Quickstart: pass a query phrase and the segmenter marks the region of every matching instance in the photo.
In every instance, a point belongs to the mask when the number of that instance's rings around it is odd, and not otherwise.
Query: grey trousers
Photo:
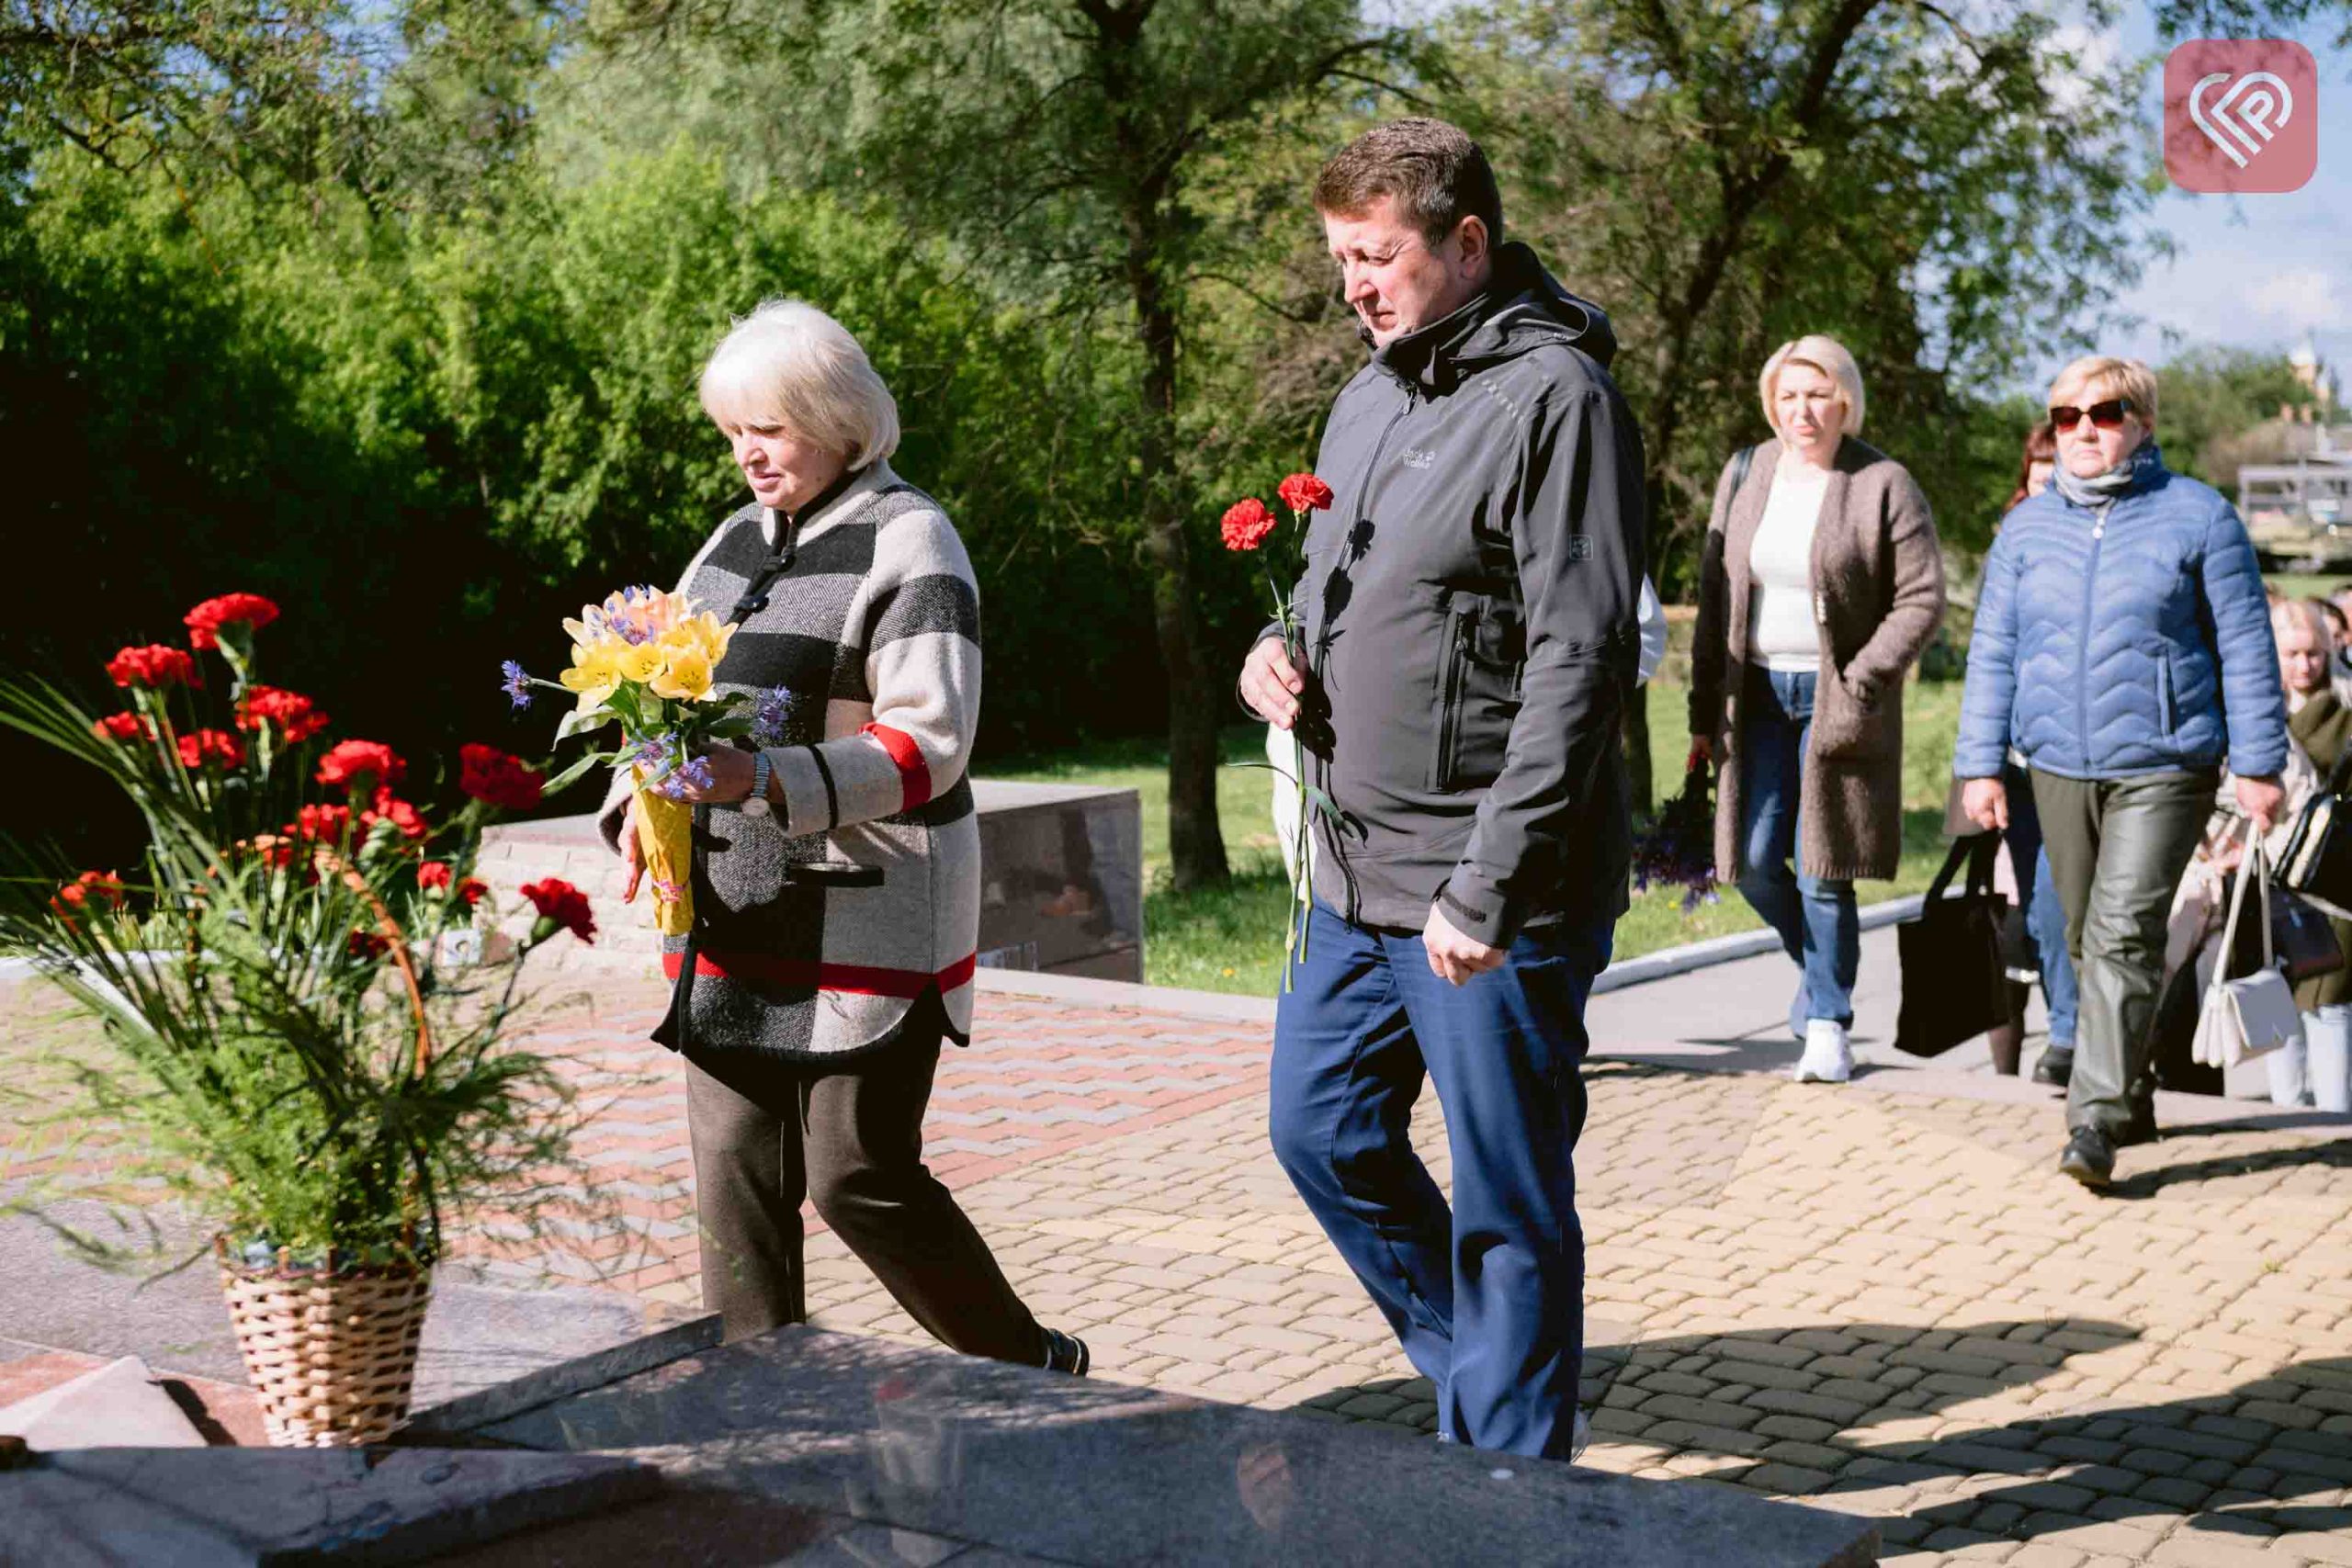
[[[953,1197],[922,1163],[920,1134],[943,1041],[936,1000],[920,1000],[899,1041],[839,1066],[793,1063],[753,1050],[688,1050],[686,1056],[690,1141],[695,1163],[704,1303],[721,1314],[729,1341],[807,1318],[801,1203],[811,1197],[819,1214],[925,1330],[956,1351],[1035,1366],[1045,1361],[1044,1334]]]
[[[2036,770],[2030,775],[2052,872],[2067,919],[2068,948],[2075,965],[2080,995],[2076,1041],[2067,1106],[2069,1129],[2090,1126],[2114,1137],[2129,1120],[2128,1089],[2146,1070],[2150,1033],[2163,977],[2166,924],[2173,899],[2213,806],[2219,773],[2211,770],[2090,782],[2063,778]]]

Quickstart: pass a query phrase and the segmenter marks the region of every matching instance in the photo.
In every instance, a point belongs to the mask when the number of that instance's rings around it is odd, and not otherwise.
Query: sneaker
[[[2070,1081],[2074,1059],[2074,1050],[2072,1045],[2052,1045],[2046,1048],[2037,1062],[2031,1076],[2034,1082],[2062,1089],[2067,1087]]]
[[[1847,1028],[1832,1021],[1815,1019],[1807,1023],[1804,1053],[1792,1074],[1795,1082],[1845,1083],[1850,1078],[1853,1062]]]
[[[2093,1126],[2074,1129],[2059,1163],[2060,1171],[2093,1190],[2103,1190],[2110,1184],[2115,1158],[2113,1144],[2105,1134]]]
[[[1084,1341],[1062,1331],[1048,1328],[1044,1330],[1046,1347],[1046,1359],[1043,1364],[1046,1369],[1081,1377],[1087,1375],[1091,1365],[1091,1355]]]

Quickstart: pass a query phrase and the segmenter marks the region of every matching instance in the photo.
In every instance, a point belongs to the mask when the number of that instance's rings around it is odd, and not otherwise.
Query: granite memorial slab
[[[623,1452],[658,1465],[677,1487],[718,1489],[976,1549],[1070,1564],[1550,1563],[1568,1568],[1668,1568],[1733,1562],[1761,1568],[1849,1568],[1876,1562],[1877,1530],[1871,1522],[1700,1482],[1658,1482],[1440,1445],[1430,1439],[1058,1375],[863,1337],[794,1327],[680,1359],[481,1428],[481,1437],[547,1450]]]
[[[424,1562],[501,1536],[646,1498],[661,1486],[659,1472],[622,1457],[491,1450],[97,1448],[36,1454],[28,1465],[0,1472],[0,1563],[44,1568],[120,1568],[124,1564],[170,1564],[172,1568],[291,1568],[297,1564],[390,1564]]]

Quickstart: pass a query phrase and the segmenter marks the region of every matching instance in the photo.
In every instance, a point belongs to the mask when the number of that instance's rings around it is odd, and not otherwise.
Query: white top
[[[1819,633],[1816,626],[1811,566],[1812,545],[1828,477],[1825,470],[1798,470],[1785,460],[1775,471],[1764,513],[1752,543],[1749,563],[1752,589],[1747,628],[1747,658],[1775,671],[1818,671]]]

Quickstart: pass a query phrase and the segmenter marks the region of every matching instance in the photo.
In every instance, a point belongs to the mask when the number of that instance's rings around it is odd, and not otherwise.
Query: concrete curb
[[[1277,1005],[1272,998],[1199,990],[1023,971],[982,969],[976,976],[978,987],[993,993],[1069,1001],[1093,1006],[1156,1011],[1239,1024],[1272,1025]],[[1610,965],[1595,981],[1593,994],[1598,995],[1780,950],[1778,935],[1768,930],[1733,934],[1665,949]],[[1920,910],[1922,896],[1913,895],[1866,907],[1860,911],[1860,929],[1867,931],[1909,919]]]

